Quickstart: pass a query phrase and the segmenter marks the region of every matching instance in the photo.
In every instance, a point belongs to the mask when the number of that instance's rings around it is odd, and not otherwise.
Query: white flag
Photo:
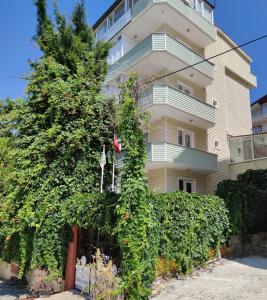
[[[101,157],[99,161],[99,163],[102,169],[103,169],[106,163],[106,159],[105,146],[103,146],[103,151]]]

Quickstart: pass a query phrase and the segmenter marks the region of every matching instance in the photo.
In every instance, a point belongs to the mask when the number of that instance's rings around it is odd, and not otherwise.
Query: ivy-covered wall
[[[250,234],[253,234],[261,232],[267,232],[267,221],[266,223],[267,215],[267,169],[263,170],[249,170],[243,174],[240,174],[236,180],[225,180],[218,184],[217,191],[217,195],[224,199],[227,209],[228,207],[229,212],[231,231],[233,235],[239,235],[239,236],[244,244],[248,239]]]
[[[220,246],[227,239],[229,225],[228,214],[223,200],[216,196],[209,196],[179,192],[164,194],[156,194],[149,192],[146,196],[146,202],[150,212],[149,218],[145,218],[151,222],[146,228],[145,235],[143,238],[138,235],[134,238],[130,226],[129,231],[125,230],[123,242],[126,246],[131,245],[131,254],[135,251],[140,251],[140,258],[125,256],[123,265],[134,270],[135,280],[132,279],[132,274],[129,275],[128,268],[124,274],[124,289],[129,299],[146,299],[150,292],[150,286],[156,275],[157,258],[161,257],[167,262],[172,261],[172,272],[187,274],[191,272],[193,266],[199,266],[207,261],[211,250],[216,253]],[[77,224],[81,227],[98,227],[102,231],[106,233],[113,233],[118,239],[118,228],[120,228],[121,217],[116,206],[122,195],[110,194],[92,194],[85,196],[81,195],[68,200],[63,206],[62,214],[65,216],[65,222],[70,225]],[[132,220],[136,227],[144,221],[138,217]],[[142,287],[135,290],[131,289],[139,282]],[[126,222],[131,217],[125,214],[124,218]],[[142,267],[139,266],[139,259],[142,263]],[[167,264],[164,268],[168,268]]]

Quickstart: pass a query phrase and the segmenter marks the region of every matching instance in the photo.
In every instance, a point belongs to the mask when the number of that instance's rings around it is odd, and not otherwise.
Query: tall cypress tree
[[[103,99],[100,95],[101,86],[107,71],[106,59],[110,45],[102,42],[95,43],[93,33],[86,20],[84,1],[76,5],[69,23],[59,12],[55,4],[55,22],[53,23],[47,14],[46,0],[36,0],[38,22],[35,40],[43,53],[42,57],[31,64],[32,71],[29,77],[26,101],[15,110],[16,119],[15,140],[16,161],[15,165],[16,171],[10,183],[9,194],[0,205],[0,243],[4,237],[6,250],[17,241],[20,250],[21,276],[25,275],[25,268],[29,266],[33,268],[44,268],[51,272],[57,272],[58,276],[62,274],[66,249],[66,229],[61,217],[61,204],[76,193],[88,193],[98,191],[100,178],[99,157],[103,143],[108,151],[111,147],[113,135],[113,104],[111,100]],[[106,175],[109,176],[110,164],[108,160]]]

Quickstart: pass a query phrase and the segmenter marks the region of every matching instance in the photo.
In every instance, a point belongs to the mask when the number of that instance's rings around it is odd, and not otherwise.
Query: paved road
[[[254,256],[240,259],[233,261],[223,259],[223,260],[215,265],[210,267],[206,270],[200,272],[187,280],[172,280],[168,283],[166,288],[158,296],[151,298],[154,300],[212,300],[267,300],[267,258]]]
[[[240,259],[233,261],[223,259],[219,262],[205,270],[199,272],[189,279],[183,280],[172,280],[168,283],[166,288],[158,296],[151,298],[154,300],[235,300],[267,300],[267,258],[254,256]],[[20,289],[16,286],[9,283],[0,281],[0,300],[15,300],[20,295],[25,294],[24,290]],[[76,300],[80,299],[77,295],[63,293],[55,296],[51,299]]]
[[[21,295],[25,295],[27,291],[24,289],[20,287],[13,281],[6,281],[4,282],[0,280],[0,300],[16,300]]]

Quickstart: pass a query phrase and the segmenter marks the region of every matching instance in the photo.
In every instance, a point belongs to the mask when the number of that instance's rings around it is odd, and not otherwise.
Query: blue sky
[[[0,99],[10,96],[12,98],[24,96],[25,85],[25,81],[16,79],[6,78],[4,76],[18,76],[25,75],[29,71],[28,64],[29,59],[33,60],[40,56],[40,52],[32,40],[35,33],[36,25],[36,12],[33,4],[33,0],[0,0],[0,24],[1,32],[0,63]],[[238,44],[243,43],[256,37],[267,33],[266,19],[267,13],[267,0],[261,0],[253,1],[235,0],[217,0],[217,6],[215,12],[215,23],[225,32]],[[243,49],[253,58],[252,71],[258,78],[258,88],[251,91],[251,101],[256,100],[267,93],[267,39],[266,39]],[[86,4],[89,22],[92,25],[97,19],[115,0],[87,0]],[[73,7],[78,0],[58,0],[58,5],[61,11],[69,15]],[[52,0],[47,0],[50,10],[52,6]]]

